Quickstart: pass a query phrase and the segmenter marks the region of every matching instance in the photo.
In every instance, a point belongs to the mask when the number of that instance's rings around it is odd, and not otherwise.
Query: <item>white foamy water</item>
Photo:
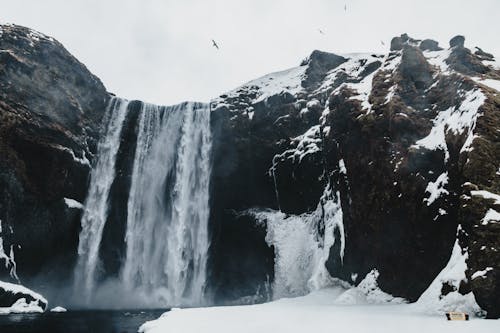
[[[202,305],[206,275],[206,262],[208,247],[209,188],[211,139],[210,126],[210,113],[207,105],[196,103],[185,103],[174,107],[161,108],[151,105],[144,105],[142,112],[129,201],[126,241],[127,250],[125,263],[122,274],[122,281],[126,290],[131,290],[153,300],[155,304],[183,305]]]
[[[100,306],[128,306],[134,304],[146,307],[162,306],[205,305],[204,291],[206,278],[206,266],[209,243],[208,238],[210,162],[211,141],[209,105],[199,103],[183,103],[169,108],[142,103],[137,128],[137,139],[127,206],[127,221],[112,221],[126,224],[125,246],[126,250],[119,278],[108,280],[98,274],[100,263],[99,252],[110,199],[109,192],[115,176],[115,162],[120,143],[120,135],[127,109],[127,102],[117,99],[112,101],[109,111],[107,131],[99,145],[97,162],[92,172],[90,188],[85,206],[80,237],[78,266],[75,271],[75,290],[77,295],[83,295],[85,305]]]
[[[84,210],[81,222],[82,229],[80,233],[78,249],[78,253],[79,257],[75,271],[75,289],[86,298],[84,302],[89,302],[93,290],[95,286],[95,274],[99,263],[98,256],[99,248],[104,227],[108,213],[108,201],[111,186],[115,177],[115,165],[117,153],[119,148],[120,136],[128,105],[128,101],[116,98],[112,98],[106,112],[104,121],[107,123],[106,131],[98,145],[97,161],[92,171],[88,194],[84,206]]]

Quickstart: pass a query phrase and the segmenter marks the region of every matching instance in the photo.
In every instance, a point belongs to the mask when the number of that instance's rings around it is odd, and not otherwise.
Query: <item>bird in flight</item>
[[[324,35],[325,33],[320,29],[318,29],[319,33]]]
[[[384,47],[385,45],[385,44],[381,39],[381,43]]]
[[[219,46],[218,45],[215,41],[216,40],[212,39],[213,46],[217,49],[219,50]]]

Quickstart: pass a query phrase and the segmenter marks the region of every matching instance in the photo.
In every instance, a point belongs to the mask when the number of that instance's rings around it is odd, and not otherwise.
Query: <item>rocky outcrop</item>
[[[0,25],[0,156],[0,218],[2,225],[0,234],[4,249],[11,252],[17,263],[18,276],[27,278],[42,274],[45,278],[58,279],[60,271],[71,269],[78,239],[81,204],[85,199],[90,166],[96,146],[101,121],[109,96],[101,82],[55,40],[33,30],[15,25]],[[0,274],[5,279],[12,267]]]
[[[498,259],[494,255],[480,257],[480,251],[498,251],[496,223],[481,224],[489,209],[498,209],[492,199],[474,197],[467,191],[471,185],[497,194],[498,167],[496,142],[498,103],[490,88],[475,81],[469,77],[496,78],[499,72],[463,46],[458,37],[452,41],[452,51],[443,50],[432,40],[419,41],[404,35],[393,39],[390,53],[384,56],[370,55],[343,59],[334,67],[316,66],[325,70],[312,81],[307,75],[300,76],[298,85],[293,76],[300,68],[253,81],[215,100],[213,104],[214,125],[217,129],[213,189],[213,225],[228,223],[235,234],[242,211],[254,207],[278,209],[287,214],[301,214],[315,211],[326,186],[331,185],[340,192],[346,241],[344,252],[339,251],[338,241],[332,248],[326,265],[331,275],[356,284],[374,268],[380,272],[378,283],[384,291],[415,302],[449,261],[457,236],[457,228],[466,231],[459,233],[460,242],[468,257],[466,279],[456,291],[465,294],[472,290],[479,305],[494,318],[500,305],[495,297],[487,297],[487,290],[494,294]],[[262,270],[253,283],[262,284],[273,272],[267,263],[274,258],[255,242],[259,256],[251,261]],[[218,277],[223,276],[232,281],[237,280],[237,270],[230,271],[220,262],[214,269]],[[280,90],[269,91],[265,84],[269,77],[288,83]],[[213,257],[217,258],[218,248],[229,248],[226,237],[215,237]],[[258,233],[246,227],[239,232],[258,239]],[[237,258],[248,256],[251,251],[242,247]],[[449,293],[451,284],[443,283],[442,295]],[[220,225],[216,235],[223,235],[225,228]],[[218,215],[231,210],[232,217]],[[476,271],[488,271],[478,278]],[[471,176],[483,175],[481,182]],[[321,58],[341,59],[321,54]]]
[[[10,283],[0,282],[0,307],[4,308],[8,308],[15,305],[17,303],[21,303],[20,300],[24,299],[23,304],[26,305],[39,308],[43,311],[47,308],[48,302],[43,296],[31,290],[20,285]]]

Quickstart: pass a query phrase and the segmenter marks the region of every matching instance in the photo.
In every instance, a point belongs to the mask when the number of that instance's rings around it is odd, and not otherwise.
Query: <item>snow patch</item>
[[[478,196],[482,197],[486,199],[490,199],[494,200],[496,205],[500,205],[500,195],[484,190],[474,190],[470,192],[472,196]]]
[[[434,51],[424,51],[423,54],[424,56],[431,65],[438,67],[441,71],[442,72],[447,72],[449,71],[449,67],[446,61],[450,55],[451,54],[451,50],[447,49],[446,50]]]
[[[269,97],[285,92],[295,95],[303,90],[301,83],[304,77],[307,66],[300,66],[281,71],[272,73],[248,82],[237,88],[224,94],[231,97],[235,97],[239,95],[243,92],[254,92],[258,95],[253,99],[251,103],[255,103],[263,101]],[[222,98],[214,100],[217,102],[223,102]],[[219,106],[223,104],[218,104]]]
[[[483,218],[481,223],[482,225],[486,225],[490,223],[490,222],[499,223],[500,223],[500,213],[495,210],[491,208],[487,211],[487,212]]]
[[[450,259],[446,266],[438,275],[424,293],[420,297],[415,305],[424,312],[435,314],[443,314],[448,311],[459,311],[469,313],[480,313],[481,309],[477,304],[472,291],[465,295],[460,294],[458,291],[461,281],[467,281],[465,273],[467,266],[466,264],[468,256],[467,252],[462,250],[457,239],[454,245]],[[445,295],[440,294],[444,283],[453,287],[455,290]]]
[[[73,199],[69,198],[64,198],[64,201],[67,206],[67,207],[77,209],[82,209],[84,208],[83,204]]]
[[[474,81],[478,83],[486,86],[495,90],[500,91],[500,80],[488,79],[484,79],[477,77],[471,77]]]
[[[473,131],[475,127],[479,109],[486,99],[485,95],[478,89],[465,92],[463,101],[458,108],[452,107],[444,111],[440,111],[437,116],[433,121],[434,125],[428,136],[419,140],[412,147],[418,148],[422,147],[431,150],[442,149],[445,153],[445,163],[449,158],[449,154],[446,142],[446,134],[451,133],[455,135],[459,135],[467,131],[469,136],[474,136]],[[472,143],[473,138],[467,138],[465,143],[460,152],[467,151]]]
[[[34,298],[39,300],[47,304],[48,303],[46,299],[40,294],[19,284],[15,284],[7,282],[0,281],[0,288],[8,292],[15,294],[20,293],[24,294],[28,294]]]
[[[379,276],[378,270],[374,269],[366,275],[366,277],[355,287],[347,290],[336,299],[335,303],[345,305],[368,304],[378,304],[389,303],[398,304],[405,303],[405,299],[395,297],[382,291],[378,286],[377,280]]]
[[[448,182],[448,173],[444,172],[437,178],[435,182],[429,182],[426,188],[426,193],[430,193],[429,197],[424,199],[424,202],[427,202],[427,206],[429,206],[437,199],[443,194],[449,194],[449,193],[444,187]]]
[[[486,275],[486,273],[494,269],[492,267],[488,267],[483,270],[474,272],[471,277],[472,280],[477,278],[480,277],[485,278]]]
[[[32,301],[29,303],[27,303],[25,298],[19,298],[13,305],[9,307],[0,307],[0,315],[8,314],[31,313],[42,313],[45,311],[39,306],[37,301]]]

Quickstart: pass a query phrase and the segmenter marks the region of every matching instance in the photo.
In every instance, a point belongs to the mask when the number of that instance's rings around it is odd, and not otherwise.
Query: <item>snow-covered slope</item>
[[[445,316],[431,316],[422,313],[411,304],[373,304],[363,303],[355,305],[339,305],[337,300],[342,298],[347,291],[339,287],[314,292],[304,297],[284,299],[260,305],[181,309],[175,309],[162,315],[159,319],[142,324],[139,333],[188,332],[257,332],[266,333],[285,332],[289,333],[300,332],[320,332],[347,331],[353,333],[378,332],[382,333],[418,332],[439,333],[480,332],[484,333],[497,332],[499,325],[498,321],[473,320],[468,322],[447,322]]]

